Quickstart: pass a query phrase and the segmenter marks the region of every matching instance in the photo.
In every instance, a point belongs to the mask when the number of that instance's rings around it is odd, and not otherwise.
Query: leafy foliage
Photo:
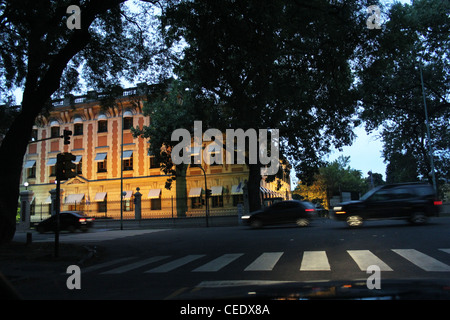
[[[61,96],[80,88],[81,80],[91,89],[111,88],[119,84],[122,78],[129,81],[151,74],[148,67],[158,60],[164,70],[165,54],[164,45],[156,46],[157,38],[151,37],[150,30],[145,24],[155,22],[151,19],[141,19],[142,15],[148,14],[149,8],[161,1],[149,0],[140,6],[141,10],[134,11],[124,5],[125,0],[68,1],[64,0],[0,0],[0,103],[11,101],[11,91],[20,87],[23,92],[22,104],[19,111],[9,125],[9,129],[4,136],[0,146],[0,174],[3,182],[0,186],[0,243],[11,240],[15,230],[15,218],[19,192],[19,185],[23,159],[36,117],[51,107],[51,97]],[[69,5],[78,5],[81,10],[81,29],[70,30],[66,24],[67,15],[66,10]]]
[[[332,2],[319,0],[290,2],[280,1],[261,2],[257,1],[226,0],[222,1],[186,1],[170,8],[163,14],[162,22],[168,43],[177,43],[183,40],[187,43],[180,61],[175,70],[176,74],[187,83],[199,108],[208,107],[209,113],[203,114],[202,120],[221,130],[228,128],[278,128],[282,137],[281,152],[293,163],[298,174],[303,178],[311,177],[321,162],[321,156],[328,152],[332,145],[339,147],[351,143],[354,136],[352,130],[355,121],[352,117],[358,102],[353,86],[352,63],[356,62],[356,48],[367,38],[364,9],[367,3],[363,1]]]
[[[170,70],[165,63],[167,52],[159,41],[154,26],[157,22],[153,8],[154,4],[140,2],[136,3],[133,10],[121,1],[84,1],[80,3],[76,1],[17,0],[13,1],[1,0],[0,5],[0,41],[1,45],[0,56],[0,77],[3,94],[15,88],[26,88],[32,85],[37,85],[45,80],[48,73],[55,64],[62,63],[63,73],[56,94],[61,96],[79,89],[84,82],[85,88],[102,90],[108,86],[121,84],[121,81],[136,81],[136,79],[151,79],[150,75],[167,75],[161,70]],[[67,6],[75,4],[81,8],[81,30],[71,30],[66,26]],[[67,61],[59,60],[67,53],[72,53]],[[75,41],[84,42],[83,46],[75,47]],[[155,59],[160,63],[156,68]]]
[[[431,170],[429,154],[430,145],[434,150],[434,155],[436,170],[439,177],[450,179],[449,123],[450,113],[450,57],[448,53],[450,48],[450,5],[449,1],[431,0],[417,0],[410,5],[394,4],[389,12],[389,18],[377,42],[367,56],[367,65],[359,74],[361,81],[360,92],[364,109],[361,115],[369,130],[383,126],[382,137],[384,144],[383,156],[388,163],[388,180],[396,181],[415,180],[420,176],[429,179]],[[427,138],[426,120],[420,68],[423,72],[424,90],[432,139]],[[399,165],[409,158],[408,166]]]
[[[371,184],[370,178],[363,178],[361,171],[350,167],[350,157],[339,156],[339,158],[319,168],[319,172],[315,174],[314,182],[310,184],[304,183],[299,184],[294,191],[294,194],[301,195],[305,200],[323,203],[327,209],[330,207],[328,202],[332,196],[339,194],[342,192],[354,192],[362,194],[366,192],[372,187]],[[375,186],[383,183],[380,174],[374,173],[373,176],[373,185]]]

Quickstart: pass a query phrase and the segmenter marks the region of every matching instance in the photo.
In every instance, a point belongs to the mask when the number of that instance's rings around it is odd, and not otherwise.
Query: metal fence
[[[43,203],[37,204],[33,203],[30,207],[31,212],[30,221],[32,222],[36,222],[44,220],[51,216],[51,206],[52,205]],[[21,203],[19,201],[19,209]]]
[[[141,219],[189,217],[204,217],[206,213],[206,207],[204,199],[199,199],[187,198],[179,198],[172,197],[168,198],[146,199],[141,199]],[[62,203],[59,211],[81,211],[90,216],[100,219],[136,219],[137,217],[135,199],[127,199],[122,201],[122,211],[120,201],[111,201],[89,202],[83,201],[79,203]],[[237,215],[237,202],[223,205],[223,201],[215,201],[216,199],[209,198],[209,216],[230,216]],[[51,215],[51,204],[33,204],[31,211],[31,222],[37,222],[46,219]]]

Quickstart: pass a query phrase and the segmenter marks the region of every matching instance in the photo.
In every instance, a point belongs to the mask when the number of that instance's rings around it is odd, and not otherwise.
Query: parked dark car
[[[311,220],[315,215],[315,207],[312,203],[292,200],[278,202],[269,207],[264,208],[264,209],[252,212],[248,215],[245,215],[241,218],[244,223],[254,228],[259,228],[266,225],[273,225],[280,224],[295,223],[299,226],[308,226]]]
[[[397,184],[385,185],[372,189],[357,201],[344,202],[333,208],[332,216],[335,220],[346,221],[349,226],[354,227],[358,227],[362,225],[364,220],[395,219],[404,219],[409,221],[414,224],[425,224],[430,216],[439,216],[439,205],[442,205],[442,201],[437,200],[435,192],[431,185],[422,183],[403,183]]]
[[[78,230],[85,232],[93,226],[94,218],[86,216],[83,212],[75,211],[64,211],[59,214],[60,218],[60,230],[65,230],[70,232],[74,232]],[[41,233],[52,231],[56,231],[56,215],[54,215],[49,218],[41,222],[36,226],[36,230]]]

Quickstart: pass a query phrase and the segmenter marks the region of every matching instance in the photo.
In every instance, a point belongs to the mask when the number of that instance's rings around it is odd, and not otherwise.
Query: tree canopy
[[[388,19],[376,43],[366,53],[366,66],[358,72],[361,82],[359,87],[363,111],[360,118],[366,122],[368,131],[382,126],[383,154],[388,166],[388,181],[400,182],[417,180],[420,176],[431,181],[431,169],[429,153],[430,145],[433,151],[437,177],[450,179],[450,128],[448,120],[450,116],[450,26],[450,2],[437,0],[415,0],[411,5],[395,3],[388,13]],[[431,138],[427,137],[424,97],[426,102]],[[421,68],[422,69],[424,89],[421,83]]]
[[[19,192],[19,185],[23,159],[35,119],[41,113],[52,108],[51,98],[71,92],[79,87],[83,80],[88,88],[102,90],[118,84],[124,79],[131,81],[144,75],[149,82],[149,66],[157,64],[164,70],[165,50],[157,44],[157,38],[151,36],[149,25],[152,5],[163,6],[167,1],[146,1],[137,6],[141,10],[132,10],[123,4],[124,0],[67,1],[33,0],[0,0],[0,103],[11,101],[12,92],[16,87],[23,90],[22,104],[12,120],[0,146],[0,174],[2,181],[0,188],[0,243],[11,239],[15,230],[15,218]],[[71,5],[77,5],[81,11],[80,29],[68,29],[66,22],[68,16],[67,9]],[[6,106],[2,106],[7,111],[9,115],[12,109]],[[141,20],[143,14],[148,18]]]
[[[358,63],[357,48],[370,37],[366,24],[366,1],[329,2],[324,0],[287,2],[283,1],[260,2],[255,1],[225,0],[221,1],[186,1],[167,8],[162,17],[162,25],[166,41],[170,44],[184,41],[186,45],[175,69],[175,73],[182,81],[196,107],[207,111],[194,113],[205,123],[211,127],[221,130],[232,128],[278,129],[281,137],[280,151],[293,165],[298,175],[304,179],[311,179],[321,162],[321,158],[334,146],[339,148],[350,143],[354,137],[352,128],[360,122],[353,117],[357,106],[357,99],[352,68]],[[256,209],[260,178],[258,165],[251,165],[249,178],[250,208]],[[155,127],[152,132],[146,135],[155,142],[159,133]],[[178,114],[172,114],[175,118],[173,122],[177,124]]]
[[[354,137],[353,128],[362,121],[366,122],[368,131],[383,126],[384,160],[394,163],[400,159],[399,154],[414,158],[419,176],[428,176],[430,165],[427,151],[432,144],[438,176],[449,178],[449,61],[450,2],[442,0],[416,0],[410,5],[396,3],[386,11],[378,1],[358,0],[336,1],[322,0],[274,1],[264,2],[253,0],[208,0],[204,1],[136,0],[133,6],[123,5],[127,0],[0,0],[0,104],[10,101],[15,87],[24,90],[20,108],[3,107],[2,113],[12,120],[0,146],[0,242],[10,240],[15,231],[15,219],[22,162],[36,116],[52,108],[51,99],[77,90],[94,89],[107,91],[125,81],[132,82],[163,83],[162,87],[176,89],[168,98],[160,91],[148,107],[149,111],[167,116],[159,119],[154,113],[153,123],[144,134],[159,149],[169,138],[162,135],[179,126],[187,126],[193,119],[203,121],[205,126],[222,130],[229,128],[280,129],[280,151],[292,164],[301,181],[311,181],[332,146],[338,148],[350,144]],[[260,177],[259,165],[251,165],[249,178],[250,208],[256,208]],[[367,29],[367,8],[377,4],[387,16],[380,29]],[[69,29],[66,24],[68,5],[78,5],[81,10],[81,29]],[[424,88],[432,139],[427,139],[419,65],[423,71]],[[178,80],[171,83],[163,81],[171,76]],[[153,32],[160,22],[159,33]],[[154,19],[161,12],[160,20]]]
[[[369,176],[364,179],[362,171],[350,167],[350,157],[340,156],[339,158],[320,167],[314,178],[314,182],[309,184],[305,183],[300,183],[296,188],[293,193],[299,195],[308,201],[317,202],[322,203],[326,208],[330,208],[328,202],[333,196],[342,194],[340,192],[350,192],[362,195],[372,188],[381,184],[385,184],[380,173],[371,173],[372,177]]]

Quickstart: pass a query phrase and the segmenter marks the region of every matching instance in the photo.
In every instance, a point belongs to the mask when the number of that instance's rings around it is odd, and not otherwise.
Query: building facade
[[[76,158],[75,162],[77,176],[61,183],[61,210],[80,210],[97,217],[119,218],[121,210],[124,218],[135,218],[134,205],[134,195],[137,190],[142,194],[142,218],[157,218],[201,215],[205,213],[205,176],[200,168],[188,167],[185,179],[173,181],[171,190],[164,188],[169,177],[165,175],[148,151],[148,140],[139,137],[134,139],[130,128],[148,126],[151,118],[142,114],[142,101],[144,85],[139,85],[134,88],[124,89],[122,97],[118,98],[112,106],[106,107],[99,102],[102,96],[92,91],[83,96],[72,96],[53,101],[54,108],[49,115],[37,117],[23,165],[21,189],[33,190],[34,194],[32,205],[32,221],[38,221],[51,215],[51,203],[50,190],[55,189],[56,173],[56,157],[59,152],[71,152]],[[205,170],[208,189],[212,190],[209,205],[211,215],[237,214],[237,205],[243,201],[243,186],[248,177],[248,167],[244,164],[207,165],[203,161],[202,166]],[[261,199],[279,197],[285,199],[290,197],[290,180],[287,176],[270,183],[261,182]],[[69,144],[65,145],[60,137],[65,129],[73,132]],[[176,188],[177,183],[185,183],[185,188]]]

